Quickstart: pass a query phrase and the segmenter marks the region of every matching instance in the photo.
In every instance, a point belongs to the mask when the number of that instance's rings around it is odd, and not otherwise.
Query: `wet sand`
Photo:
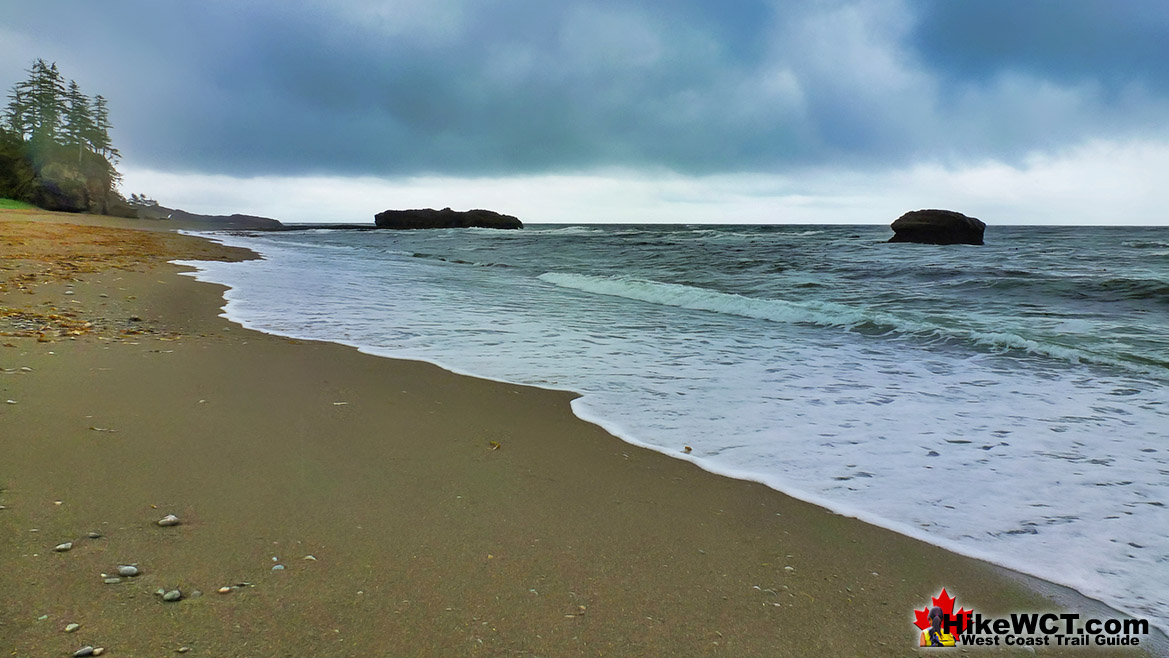
[[[342,346],[290,340],[253,332],[218,317],[222,288],[183,277],[169,259],[242,258],[249,254],[173,233],[118,229],[135,223],[71,217],[0,211],[0,506],[0,653],[18,656],[67,655],[84,645],[105,647],[109,656],[165,656],[187,646],[190,656],[906,656],[917,651],[913,614],[942,588],[984,615],[1062,608],[1002,570],[784,496],[762,486],[709,474],[684,461],[628,445],[570,414],[570,394],[455,376],[429,364],[372,357]],[[143,575],[106,585],[101,574],[136,562]],[[184,600],[163,604],[155,591],[181,588]],[[1031,650],[967,648],[968,652],[1031,655]],[[1081,650],[1039,648],[1040,655],[1087,655]],[[166,529],[154,523],[168,513],[183,523]],[[1137,650],[1091,652],[1091,656],[1143,654]],[[72,540],[68,553],[51,549]]]

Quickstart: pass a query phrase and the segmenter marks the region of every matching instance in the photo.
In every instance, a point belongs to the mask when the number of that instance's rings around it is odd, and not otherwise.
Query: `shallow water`
[[[227,315],[249,327],[278,334],[346,343],[376,354],[432,361],[455,371],[513,382],[579,391],[573,411],[624,438],[738,477],[756,480],[791,494],[934,543],[1057,582],[1169,628],[1169,340],[1169,229],[991,227],[985,247],[885,244],[886,227],[821,227],[531,226],[521,231],[314,231],[217,236],[264,253],[264,261],[200,264],[199,278],[229,285]]]

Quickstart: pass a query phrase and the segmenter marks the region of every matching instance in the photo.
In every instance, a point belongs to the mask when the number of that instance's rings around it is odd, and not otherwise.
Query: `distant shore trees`
[[[56,64],[38,58],[28,71],[28,78],[12,86],[0,125],[0,196],[22,200],[50,210],[124,214],[125,202],[114,189],[122,178],[115,166],[122,156],[112,143],[109,133],[111,126],[107,101],[100,95],[88,97],[74,80],[65,81]]]
[[[157,207],[160,205],[158,201],[143,194],[133,193],[127,201],[131,206],[148,208],[153,207]]]

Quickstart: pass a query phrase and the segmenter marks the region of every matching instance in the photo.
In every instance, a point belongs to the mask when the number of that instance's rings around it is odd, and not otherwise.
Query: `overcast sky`
[[[373,213],[391,207],[490,207],[528,221],[890,222],[907,209],[949,207],[994,223],[1169,223],[1169,3],[1162,0],[809,0],[804,2],[709,0],[579,2],[536,0],[203,0],[199,2],[42,0],[6,3],[0,22],[0,84],[9,88],[38,57],[54,62],[87,93],[109,98],[115,145],[123,151],[124,193],[140,192],[195,212],[248,212],[293,221],[370,221]]]

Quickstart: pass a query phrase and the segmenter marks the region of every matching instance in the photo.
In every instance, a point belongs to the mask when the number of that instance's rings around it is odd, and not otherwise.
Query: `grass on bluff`
[[[36,209],[34,205],[19,201],[5,198],[0,198],[0,209]]]

